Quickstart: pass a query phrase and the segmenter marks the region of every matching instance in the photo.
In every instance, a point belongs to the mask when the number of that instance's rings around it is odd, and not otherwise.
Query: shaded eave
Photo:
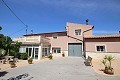
[[[50,36],[54,34],[63,35],[63,36],[67,35],[67,32],[65,31],[61,31],[63,32],[54,32],[44,33],[32,34],[28,34],[23,36],[42,36],[40,35],[45,36]]]
[[[38,45],[41,43],[39,42],[22,42],[22,46],[23,45],[27,44],[25,45],[29,44]]]

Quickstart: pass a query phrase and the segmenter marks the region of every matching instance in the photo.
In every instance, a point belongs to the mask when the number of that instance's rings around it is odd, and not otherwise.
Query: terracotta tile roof
[[[107,35],[95,36],[90,36],[84,38],[120,38],[120,34],[109,34]]]
[[[54,34],[57,34],[59,36],[67,36],[67,32],[65,31],[61,32],[56,32],[44,33],[32,34],[28,34],[23,36],[40,36],[38,35],[42,36],[41,35],[46,37],[50,37]]]

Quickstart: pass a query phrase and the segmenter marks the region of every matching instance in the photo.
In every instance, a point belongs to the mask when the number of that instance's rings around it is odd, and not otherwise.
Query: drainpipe
[[[86,49],[85,42],[84,33],[89,31],[92,30],[93,30],[94,26],[92,28],[85,31],[83,31],[83,55],[86,59]]]

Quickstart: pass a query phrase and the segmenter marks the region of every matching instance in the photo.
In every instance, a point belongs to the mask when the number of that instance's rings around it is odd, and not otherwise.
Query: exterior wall
[[[83,31],[85,31],[92,28],[94,26],[90,25],[86,25],[71,23],[67,23],[66,26],[67,35],[71,36],[71,37],[65,36],[58,36],[58,38],[57,39],[53,39],[53,37],[46,37],[50,39],[51,47],[51,51],[52,49],[52,47],[57,47],[61,48],[61,52],[64,51],[66,56],[68,56],[68,43],[82,43],[84,42],[71,38],[72,37],[77,38],[78,39],[83,40],[83,35],[82,36]],[[76,29],[81,29],[81,35],[75,35],[75,30],[78,30]],[[86,36],[91,36],[92,34],[92,30],[89,31],[84,34]]]
[[[96,39],[86,39],[85,45],[86,47],[86,56],[90,56],[94,58],[102,58],[106,55],[112,55],[116,57],[119,57],[120,59],[120,38],[100,38]],[[97,52],[96,47],[98,45],[105,45],[105,52]]]
[[[45,38],[47,37],[37,36],[26,36],[22,37],[14,38],[13,41],[24,42],[30,42],[43,43],[49,43],[49,39]]]
[[[65,56],[68,56],[68,43],[82,43],[82,42],[68,37],[66,36],[58,36],[58,38],[56,39],[51,38],[53,37],[46,37],[50,39],[51,47],[51,53],[52,51],[53,46],[54,47],[59,48],[61,48],[61,54],[64,50],[65,54]],[[59,55],[59,54],[58,53],[58,55]]]
[[[83,31],[85,31],[92,28],[94,26],[90,25],[86,25],[80,24],[71,23],[67,23],[66,28],[67,32],[68,33],[66,34],[71,36],[82,40],[83,38],[83,33],[82,35]],[[92,36],[92,30],[89,31],[84,33],[84,36]],[[81,35],[75,35],[75,30],[78,30],[76,29],[81,29]]]
[[[86,52],[86,58],[89,56],[95,59],[103,59],[106,55],[110,55],[114,57],[115,58],[120,58],[120,54],[118,53],[108,53],[110,52],[106,53],[102,52],[103,53],[97,52]]]
[[[99,39],[86,39],[85,45],[86,47],[86,51],[89,52],[96,52],[96,45],[105,45],[106,51],[104,52],[110,52],[115,53],[113,52],[118,53],[120,53],[120,38],[101,38]]]
[[[41,36],[28,36],[26,37],[22,37],[14,38],[13,41],[24,42],[40,42],[41,38]]]

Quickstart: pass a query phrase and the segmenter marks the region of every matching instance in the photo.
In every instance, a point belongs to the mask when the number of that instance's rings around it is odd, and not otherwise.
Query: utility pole
[[[27,36],[27,31],[28,27],[26,24],[26,34]]]

